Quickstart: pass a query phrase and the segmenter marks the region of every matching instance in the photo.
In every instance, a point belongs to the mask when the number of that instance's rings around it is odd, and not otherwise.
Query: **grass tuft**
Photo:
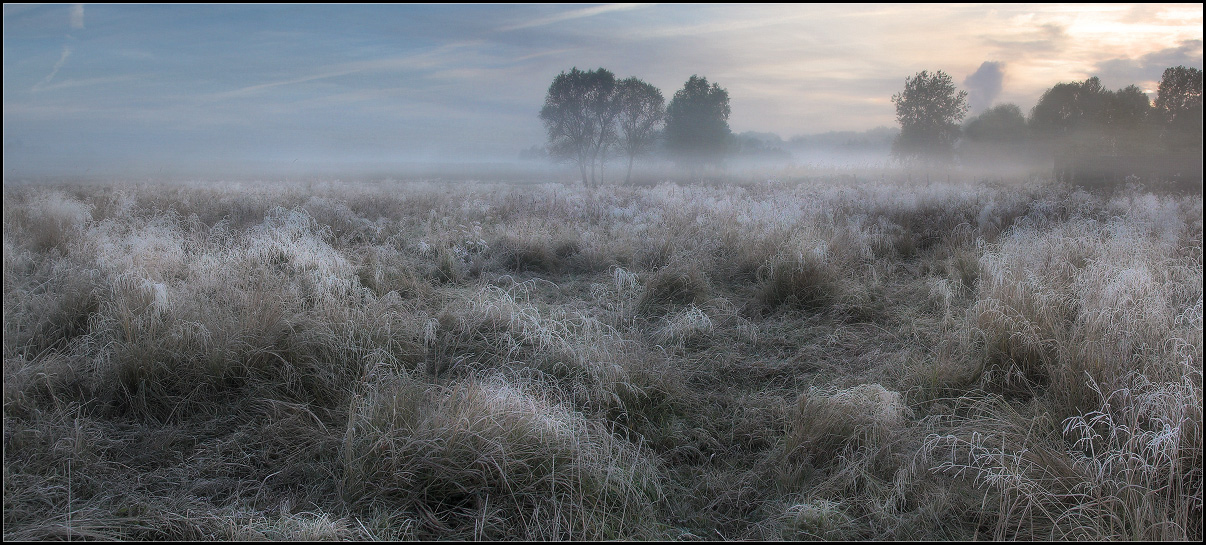
[[[767,308],[773,310],[784,308],[799,310],[816,311],[822,310],[835,302],[840,296],[838,276],[822,259],[813,255],[788,255],[780,254],[763,265],[758,272],[760,287],[757,300]]]
[[[647,275],[637,306],[638,312],[645,314],[662,314],[674,307],[705,304],[713,294],[713,286],[706,273],[683,263],[676,263],[657,269]]]
[[[519,535],[527,539],[625,539],[651,535],[650,520],[659,494],[657,470],[641,453],[582,416],[505,382],[468,380],[448,390],[427,387],[403,377],[379,381],[355,401],[344,448],[343,495],[351,504],[385,504],[417,514],[420,537],[496,539]]]

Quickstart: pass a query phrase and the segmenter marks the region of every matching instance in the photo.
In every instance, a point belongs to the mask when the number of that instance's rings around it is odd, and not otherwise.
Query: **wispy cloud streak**
[[[433,50],[413,55],[375,60],[346,63],[331,66],[321,72],[301,77],[248,86],[231,91],[216,94],[211,98],[226,99],[248,95],[264,90],[278,87],[298,84],[350,75],[365,72],[383,72],[440,67],[440,56],[449,52],[478,45],[482,42],[470,40],[447,44]]]
[[[41,91],[44,87],[48,85],[65,63],[68,57],[71,55],[72,51],[70,47],[64,45],[62,51],[61,56],[57,63],[54,66],[50,74],[48,74],[45,78],[34,85],[29,91],[33,92]]]
[[[546,17],[535,19],[519,24],[502,27],[496,30],[503,32],[536,27],[574,19],[588,17],[610,12],[628,10],[652,6],[652,4],[611,4],[573,10]]]
[[[348,69],[332,71],[293,79],[273,82],[249,86],[232,91],[216,94],[214,98],[222,99],[231,98],[252,94],[256,92],[276,87],[291,85],[337,77],[353,74],[364,71],[366,68],[352,68]]]
[[[71,28],[76,30],[84,28],[84,4],[73,4],[71,9],[70,20],[70,24]]]

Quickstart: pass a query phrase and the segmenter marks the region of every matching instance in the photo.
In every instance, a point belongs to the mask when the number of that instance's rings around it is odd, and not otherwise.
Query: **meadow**
[[[901,181],[823,174],[805,179],[747,179],[721,184],[580,185],[482,182],[155,183],[5,184],[3,196],[4,539],[595,539],[1202,540],[1203,198],[1129,186],[1094,191],[1046,182]]]

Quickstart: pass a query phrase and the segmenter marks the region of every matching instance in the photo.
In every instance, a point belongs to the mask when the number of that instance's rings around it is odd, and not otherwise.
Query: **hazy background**
[[[751,5],[405,5],[245,6],[31,5],[5,4],[3,14],[3,154],[5,179],[51,176],[146,177],[210,177],[377,174],[462,162],[478,163],[484,170],[519,161],[520,151],[545,144],[545,131],[537,116],[552,78],[572,67],[609,69],[619,78],[636,76],[659,87],[668,101],[691,75],[699,74],[730,92],[733,133],[756,131],[772,141],[780,138],[800,161],[824,161],[806,154],[808,141],[878,142],[885,137],[882,127],[896,127],[891,95],[902,90],[906,78],[921,70],[944,70],[969,94],[969,118],[994,104],[1012,102],[1028,113],[1044,90],[1056,84],[1098,76],[1106,88],[1141,85],[1152,99],[1163,69],[1178,65],[1202,68],[1202,4],[1136,5]]]

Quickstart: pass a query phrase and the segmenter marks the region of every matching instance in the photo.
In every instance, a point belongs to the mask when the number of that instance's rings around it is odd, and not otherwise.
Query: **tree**
[[[907,78],[904,91],[892,96],[892,101],[896,106],[897,119],[901,126],[901,132],[892,145],[892,155],[903,161],[919,159],[925,162],[946,162],[953,158],[954,144],[959,135],[959,124],[968,110],[966,91],[956,91],[951,77],[940,70],[932,74],[927,71],[921,71],[911,78]]]
[[[628,158],[628,165],[625,183],[630,182],[632,166],[635,157],[648,153],[654,144],[659,130],[665,119],[665,103],[662,93],[654,86],[635,77],[631,77],[620,81],[617,85],[618,113],[618,145]]]
[[[1027,131],[1025,118],[1018,106],[1014,104],[1001,104],[990,109],[968,121],[963,130],[964,135],[971,141],[998,144],[1012,144],[1019,143],[1025,140]]]
[[[1024,154],[1028,135],[1026,120],[1020,108],[1014,104],[1000,104],[965,122],[963,129],[964,140],[960,145],[959,153],[964,164],[982,164],[988,166],[999,166],[1003,164],[1013,164]]]
[[[1132,85],[1111,93],[1106,109],[1106,122],[1113,130],[1135,130],[1139,128],[1146,122],[1151,110],[1151,102],[1145,93],[1137,85]]]
[[[1132,151],[1144,146],[1146,126],[1151,102],[1139,87],[1132,85],[1116,91],[1105,90],[1097,77],[1091,77],[1083,82],[1060,83],[1045,92],[1032,110],[1029,125],[1035,135],[1046,140],[1046,146],[1060,154],[1079,153],[1113,154],[1123,151]]]
[[[1158,120],[1163,126],[1162,136],[1169,148],[1176,149],[1193,149],[1202,150],[1203,114],[1202,90],[1203,86],[1203,70],[1182,66],[1167,68],[1163,73],[1154,107]]]
[[[731,133],[727,120],[731,112],[728,93],[717,84],[708,84],[707,79],[694,74],[674,96],[667,109],[665,135],[667,148],[680,164],[690,165],[692,169],[700,164],[719,164],[723,159]]]
[[[1029,123],[1032,130],[1041,135],[1051,137],[1068,136],[1076,132],[1102,130],[1109,122],[1109,107],[1113,97],[1111,93],[1103,88],[1098,77],[1093,76],[1082,82],[1060,83],[1047,90],[1032,110]]]
[[[744,133],[732,135],[730,146],[730,155],[738,160],[758,164],[764,164],[774,162],[784,163],[792,159],[791,153],[782,149],[783,141],[777,134],[748,131]]]
[[[610,146],[617,140],[615,122],[619,109],[619,103],[616,93],[616,81],[613,73],[601,68],[595,72],[591,87],[591,91],[587,96],[588,109],[598,129],[595,140],[592,144],[591,169],[591,184],[598,185],[602,183],[603,169],[602,161],[606,159]],[[599,176],[596,180],[594,169],[595,163],[599,163]]]
[[[544,123],[548,134],[550,157],[578,163],[585,186],[595,181],[594,171],[595,164],[605,153],[606,149],[614,139],[615,133],[614,121],[618,110],[615,98],[615,79],[612,73],[602,68],[586,72],[574,68],[568,73],[563,72],[555,78],[548,91],[544,105],[539,116]],[[589,179],[587,173],[588,165],[590,170]]]
[[[1111,154],[1125,153],[1130,154],[1145,152],[1156,139],[1150,128],[1151,101],[1139,86],[1131,85],[1109,93],[1104,115],[1106,128],[1105,132],[1107,148]]]

